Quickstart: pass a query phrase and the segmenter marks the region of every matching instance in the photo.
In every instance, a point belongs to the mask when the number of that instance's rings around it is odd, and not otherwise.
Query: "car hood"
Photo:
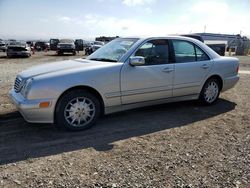
[[[25,80],[29,78],[38,76],[50,73],[53,73],[63,71],[70,71],[74,69],[76,70],[76,71],[80,69],[82,70],[105,66],[110,65],[115,63],[95,61],[83,59],[76,59],[74,60],[70,60],[62,61],[35,66],[25,70],[21,72],[18,76]]]
[[[26,51],[31,49],[28,47],[16,45],[15,46],[13,45],[7,47],[8,50],[17,51]]]

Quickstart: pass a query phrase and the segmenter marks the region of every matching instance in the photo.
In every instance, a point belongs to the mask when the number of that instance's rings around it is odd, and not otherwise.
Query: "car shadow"
[[[9,57],[7,55],[5,56],[0,56],[0,59],[16,59],[25,58],[23,59],[28,58],[31,56],[27,56],[17,55]]]
[[[141,136],[177,127],[186,126],[190,125],[192,123],[207,119],[230,111],[235,109],[236,104],[224,99],[220,99],[214,106],[202,106],[197,102],[193,101],[187,102],[181,102],[154,106],[137,109],[113,114],[102,117],[96,125],[86,131],[76,132],[70,132],[60,131],[51,124],[30,124],[25,122],[19,113],[16,112],[2,115],[0,115],[0,164],[7,164],[13,162],[23,161],[22,160],[54,155],[62,153],[91,147],[99,151],[105,151],[113,149],[113,142],[126,139],[133,137]]]
[[[60,55],[55,52],[55,54],[49,53],[47,53],[43,54],[46,56],[50,56],[54,57],[57,56],[55,57],[62,56],[77,56],[80,54],[73,55],[75,54],[70,53],[66,53],[60,54]]]
[[[0,56],[0,59],[7,59],[7,55],[2,55],[4,56]]]

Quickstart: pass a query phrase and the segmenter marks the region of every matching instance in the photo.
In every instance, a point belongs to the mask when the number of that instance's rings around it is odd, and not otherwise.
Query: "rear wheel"
[[[203,87],[201,92],[200,94],[200,98],[201,102],[205,104],[205,105],[209,105],[213,104],[218,100],[220,92],[220,85],[218,80],[214,78],[210,78],[212,79],[207,80]]]
[[[99,101],[97,97],[91,93],[85,90],[73,90],[62,97],[59,102],[56,109],[56,117],[57,125],[62,128],[73,131],[82,130],[89,128],[95,123],[100,115],[100,108],[101,106]]]

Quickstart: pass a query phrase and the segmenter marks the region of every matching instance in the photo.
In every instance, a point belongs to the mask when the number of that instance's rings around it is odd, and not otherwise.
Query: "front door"
[[[169,44],[168,40],[162,39],[157,40],[152,40],[148,41],[141,46],[132,56],[141,56],[145,58],[145,65],[137,66],[132,66],[128,63],[124,64],[124,65],[121,71],[121,86],[122,104],[128,104],[146,101],[161,99],[172,97],[172,91],[174,71],[174,65],[171,61],[169,49]]]
[[[83,40],[81,39],[76,39],[75,41],[75,45],[76,51],[83,51]]]
[[[59,39],[50,39],[50,50],[55,51],[57,50],[57,46],[59,42]]]

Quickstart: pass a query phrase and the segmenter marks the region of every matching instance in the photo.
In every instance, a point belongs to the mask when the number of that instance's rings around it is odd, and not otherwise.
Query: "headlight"
[[[21,92],[24,97],[27,98],[27,96],[31,88],[33,80],[33,78],[29,78],[31,79],[28,79],[25,83],[23,87],[22,92]]]

